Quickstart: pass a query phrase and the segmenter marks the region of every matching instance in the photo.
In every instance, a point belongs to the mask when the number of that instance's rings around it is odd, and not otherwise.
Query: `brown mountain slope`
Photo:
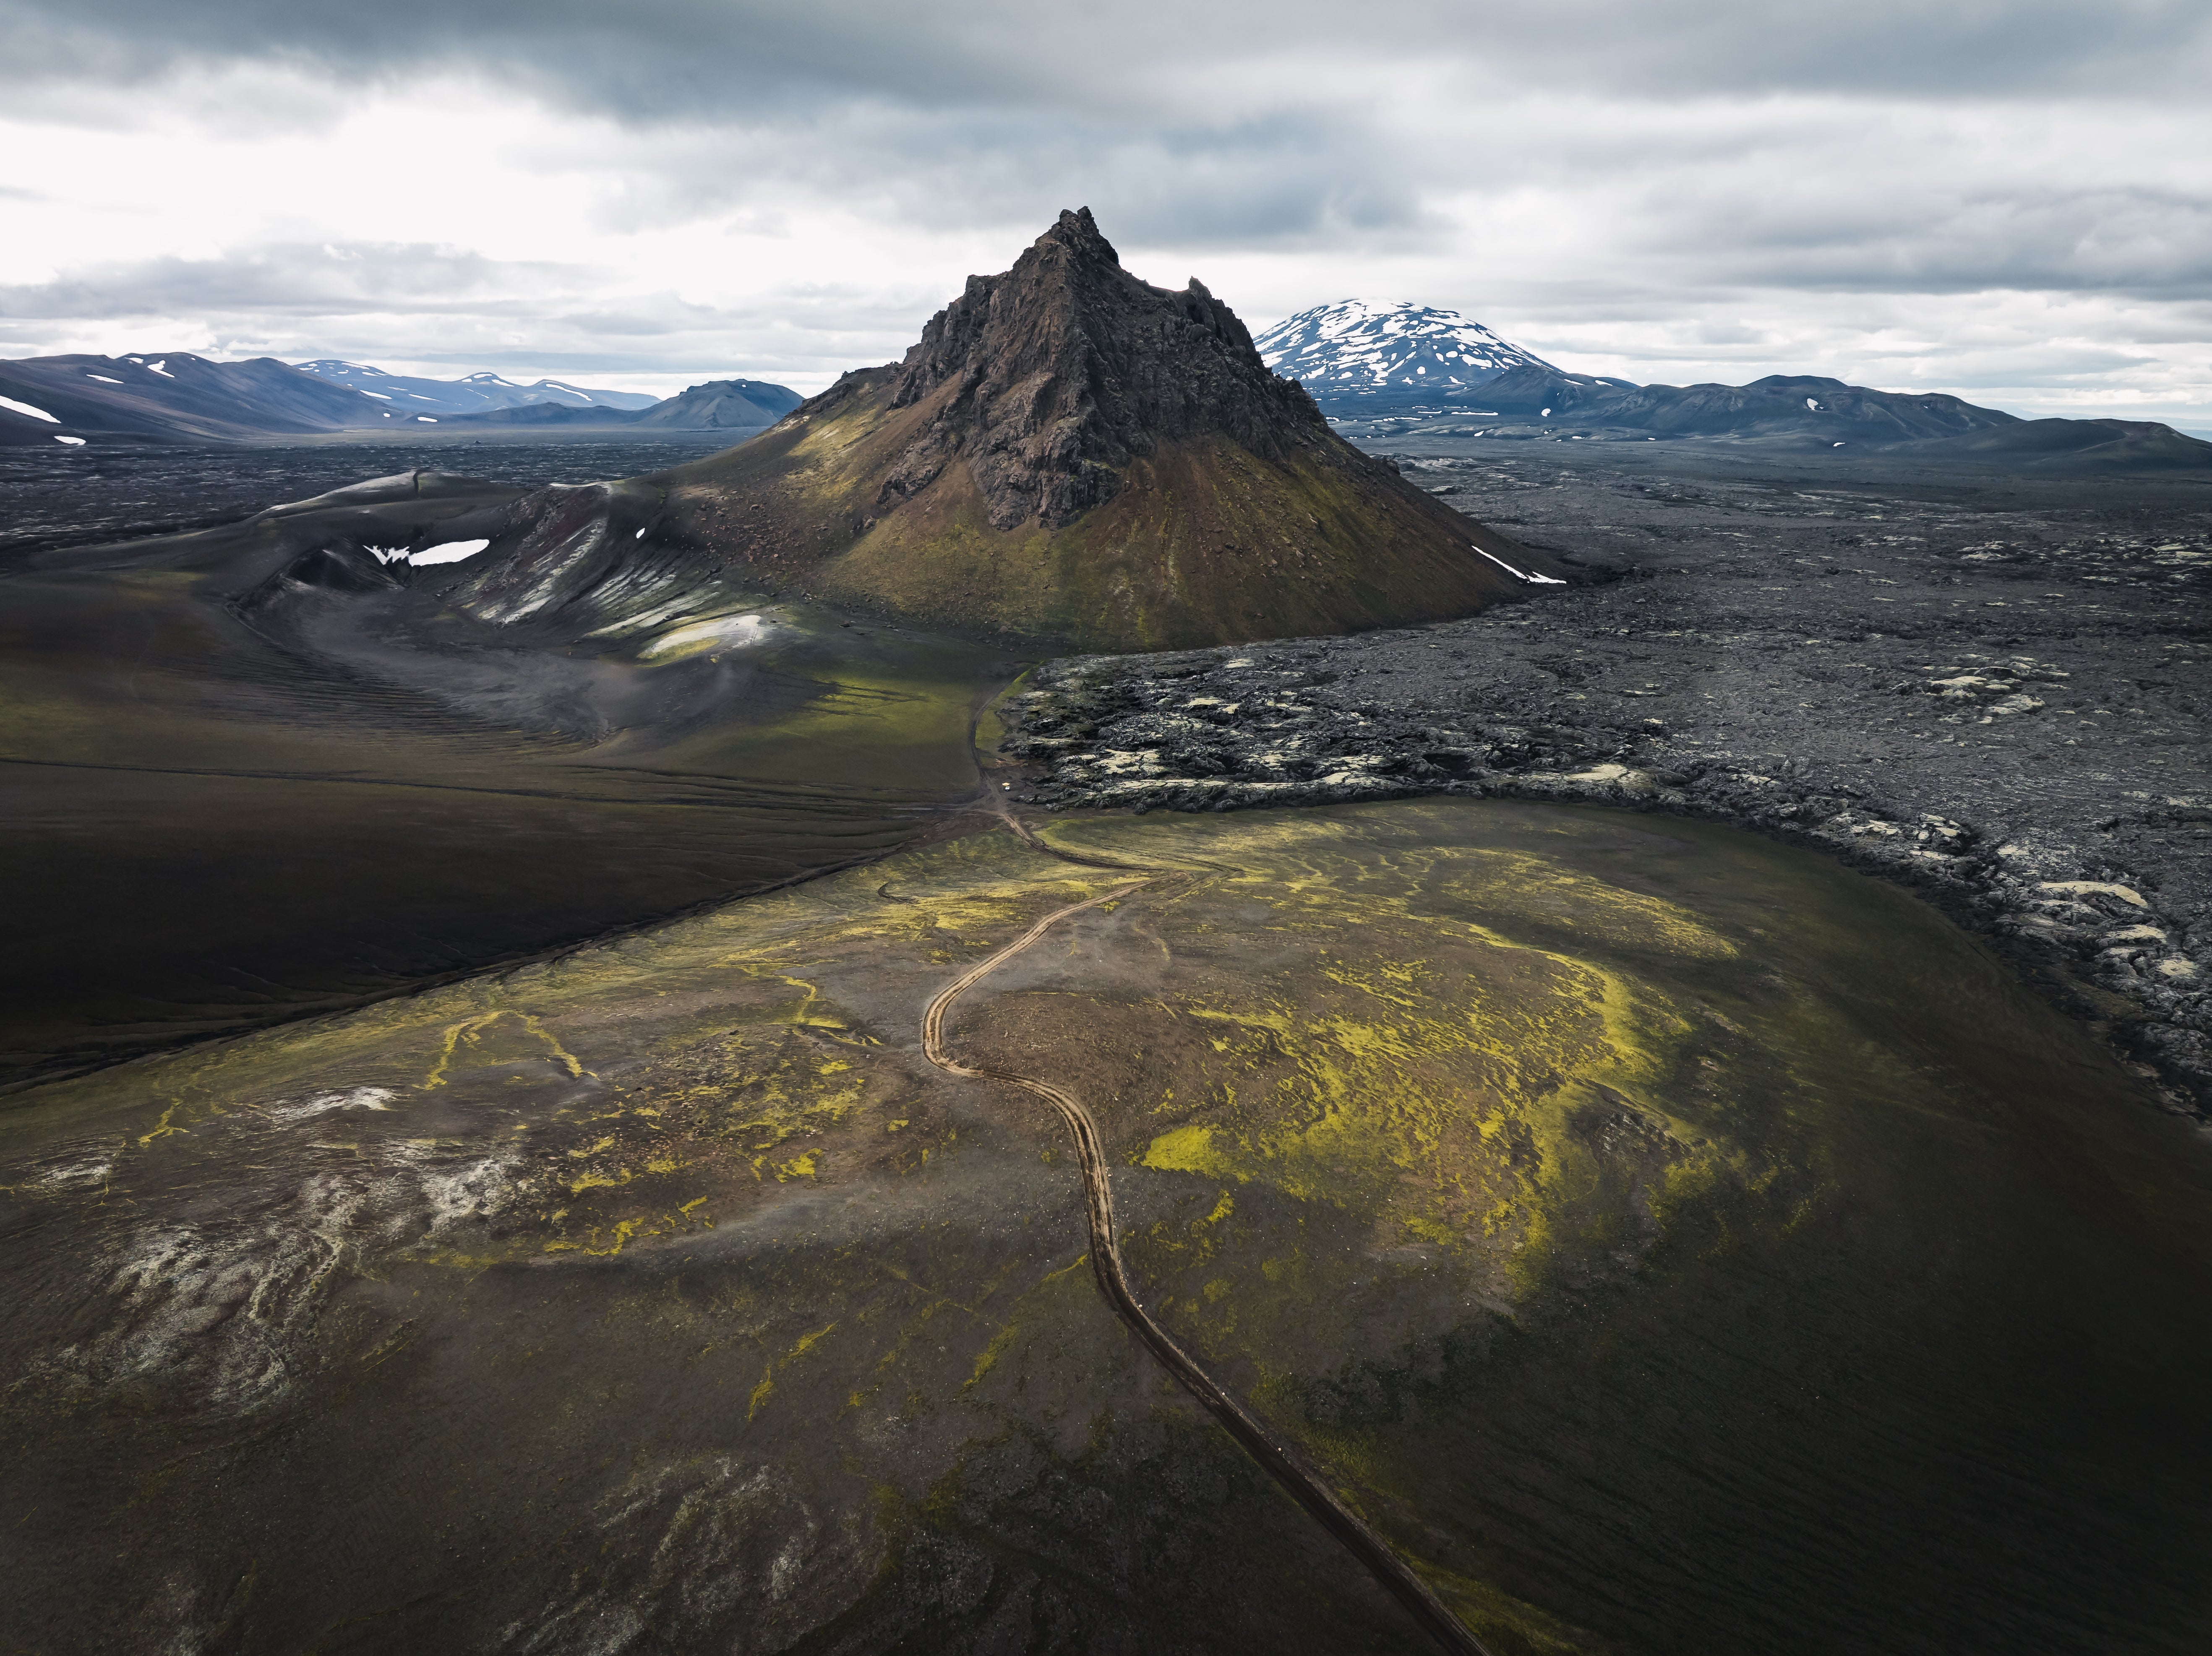
[[[1267,372],[1241,321],[1195,281],[1179,294],[1152,287],[1125,272],[1087,211],[1066,213],[1002,276],[973,278],[900,364],[850,374],[750,444],[651,480],[668,489],[660,531],[778,583],[957,629],[989,628],[1094,649],[1145,649],[1337,631],[1462,616],[1528,589],[1477,548],[1522,571],[1556,573],[1541,556],[1449,509],[1333,434],[1303,389]]]

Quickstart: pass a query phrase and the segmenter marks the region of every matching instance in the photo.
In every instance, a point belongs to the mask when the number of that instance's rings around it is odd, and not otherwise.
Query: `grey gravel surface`
[[[2172,480],[2052,481],[1985,471],[1761,456],[1723,449],[1437,442],[1397,456],[1405,471],[1471,513],[1569,561],[1577,582],[1466,621],[1381,634],[1143,657],[1069,658],[1047,664],[1010,700],[1007,754],[1024,765],[1015,797],[1048,808],[1219,810],[1448,792],[1584,799],[1723,819],[1829,848],[1856,864],[1917,883],[2005,950],[2064,1005],[2092,1019],[2171,1107],[2212,1121],[2212,778],[2205,719],[2212,678],[2212,486]]]
[[[647,473],[716,452],[732,440],[727,433],[680,431],[653,435],[477,434],[465,439],[351,434],[285,442],[195,446],[146,444],[0,449],[0,560],[44,550],[204,529],[245,519],[276,502],[300,500],[369,478],[421,469],[516,482],[532,488],[550,482],[582,482]]]

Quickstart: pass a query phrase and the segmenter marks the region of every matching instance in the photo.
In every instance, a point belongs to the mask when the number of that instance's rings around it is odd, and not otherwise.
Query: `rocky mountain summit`
[[[1087,209],[1064,213],[1004,274],[972,277],[901,362],[852,373],[754,440],[713,458],[579,500],[556,491],[520,502],[471,579],[497,593],[500,615],[568,616],[588,631],[717,583],[825,597],[859,610],[963,631],[1098,650],[1163,647],[1345,631],[1471,614],[1558,579],[1546,557],[1459,513],[1336,435],[1304,390],[1269,372],[1241,320],[1197,280],[1170,291],[1131,275]]]
[[[1180,293],[1157,288],[1126,271],[1087,208],[1067,212],[1001,276],[970,277],[964,294],[933,318],[900,366],[890,402],[894,409],[929,404],[931,416],[896,463],[884,486],[884,500],[910,498],[929,485],[956,457],[966,459],[995,529],[1006,530],[1033,518],[1048,529],[1060,528],[1120,492],[1128,464],[1168,444],[1218,435],[1276,464],[1324,448],[1330,440],[1310,397],[1267,369],[1243,324],[1194,276]]]

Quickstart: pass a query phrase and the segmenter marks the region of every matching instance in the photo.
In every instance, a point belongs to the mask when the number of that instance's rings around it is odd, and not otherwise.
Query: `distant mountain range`
[[[641,411],[660,400],[647,395],[585,388],[544,379],[529,385],[518,385],[490,372],[481,372],[452,381],[393,375],[376,367],[327,359],[295,364],[301,371],[357,391],[404,414],[460,415],[539,403],[581,408],[596,407]]]
[[[295,366],[269,357],[222,363],[183,352],[112,356],[78,355],[0,360],[0,446],[82,446],[89,441],[219,442],[416,426],[634,427],[738,431],[769,426],[803,400],[789,388],[753,380],[711,381],[662,401],[635,393],[593,390],[548,380],[522,386],[486,372],[449,382],[391,374],[374,367],[326,360]]]
[[[51,443],[119,437],[177,441],[232,441],[283,433],[322,433],[390,423],[386,405],[270,358],[219,363],[183,352],[119,356],[79,355],[0,361],[0,444]]]
[[[1879,391],[1826,377],[1772,375],[1747,385],[1640,385],[1627,379],[1566,372],[1453,311],[1348,299],[1302,312],[1261,334],[1255,343],[1276,373],[1300,380],[1332,421],[1382,435],[1414,432],[1498,439],[1627,440],[1699,439],[1811,451],[1879,452],[2059,470],[2212,470],[2212,446],[2156,422],[2108,420],[2028,420],[1942,393]]]
[[[1877,452],[1931,461],[1951,459],[2060,471],[2212,470],[2212,446],[2160,423],[2112,420],[2026,419],[1942,393],[1881,391],[1826,377],[1773,374],[1746,385],[1644,385],[1530,367],[1501,375],[1473,392],[1437,399],[1425,410],[1383,416],[1379,434],[1422,431],[1496,439],[1650,440],[1693,439],[1808,452]]]
[[[466,428],[483,426],[599,427],[616,425],[648,428],[757,430],[774,423],[805,400],[790,388],[766,382],[737,379],[709,382],[689,388],[676,397],[637,409],[612,409],[603,406],[580,407],[544,401],[446,418],[446,425]]]
[[[1652,385],[1562,369],[1453,310],[1348,299],[1304,311],[1261,333],[1253,343],[1274,373],[1300,381],[1332,422],[1382,436],[1414,430],[1494,439],[1701,440],[1851,454],[1874,450],[2054,470],[2212,470],[2212,445],[2153,422],[2024,419],[1941,393],[1881,391],[1814,376],[1770,376],[1747,385]],[[711,380],[665,400],[544,379],[522,385],[486,371],[450,381],[392,374],[373,367],[325,359],[293,366],[269,357],[224,363],[184,353],[0,359],[0,446],[76,446],[100,441],[219,442],[416,426],[449,430],[627,428],[747,432],[774,425],[803,401],[789,387],[750,379]]]
[[[1645,385],[1528,367],[1501,376],[1464,401],[1440,398],[1440,408],[1474,417],[1471,404],[1480,402],[1491,416],[1613,428],[1650,435],[1709,434],[1808,436],[1833,443],[1883,443],[1942,439],[2021,423],[2016,416],[1972,404],[1948,394],[1883,392],[1815,376],[1769,376],[1743,386],[1704,384],[1686,387]]]
[[[1455,311],[1353,299],[1312,307],[1258,334],[1254,343],[1266,364],[1280,376],[1299,380],[1328,412],[1369,412],[1437,398],[1452,391],[1480,386],[1510,371],[1525,367],[1557,373],[1553,366]]]

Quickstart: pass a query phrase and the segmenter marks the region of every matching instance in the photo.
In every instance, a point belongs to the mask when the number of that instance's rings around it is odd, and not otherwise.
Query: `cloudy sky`
[[[999,270],[1065,206],[1089,204],[1134,271],[1171,286],[1196,273],[1256,327],[1311,304],[1354,295],[1455,307],[1566,367],[1672,383],[1811,371],[1893,389],[1942,388],[2023,413],[2120,414],[2212,434],[2212,13],[2205,0],[1404,0],[1388,8],[1243,0],[0,0],[9,93],[0,106],[0,356],[90,349],[342,357],[444,377],[482,367],[659,392],[732,373],[817,389],[846,367],[895,358],[970,271]]]

